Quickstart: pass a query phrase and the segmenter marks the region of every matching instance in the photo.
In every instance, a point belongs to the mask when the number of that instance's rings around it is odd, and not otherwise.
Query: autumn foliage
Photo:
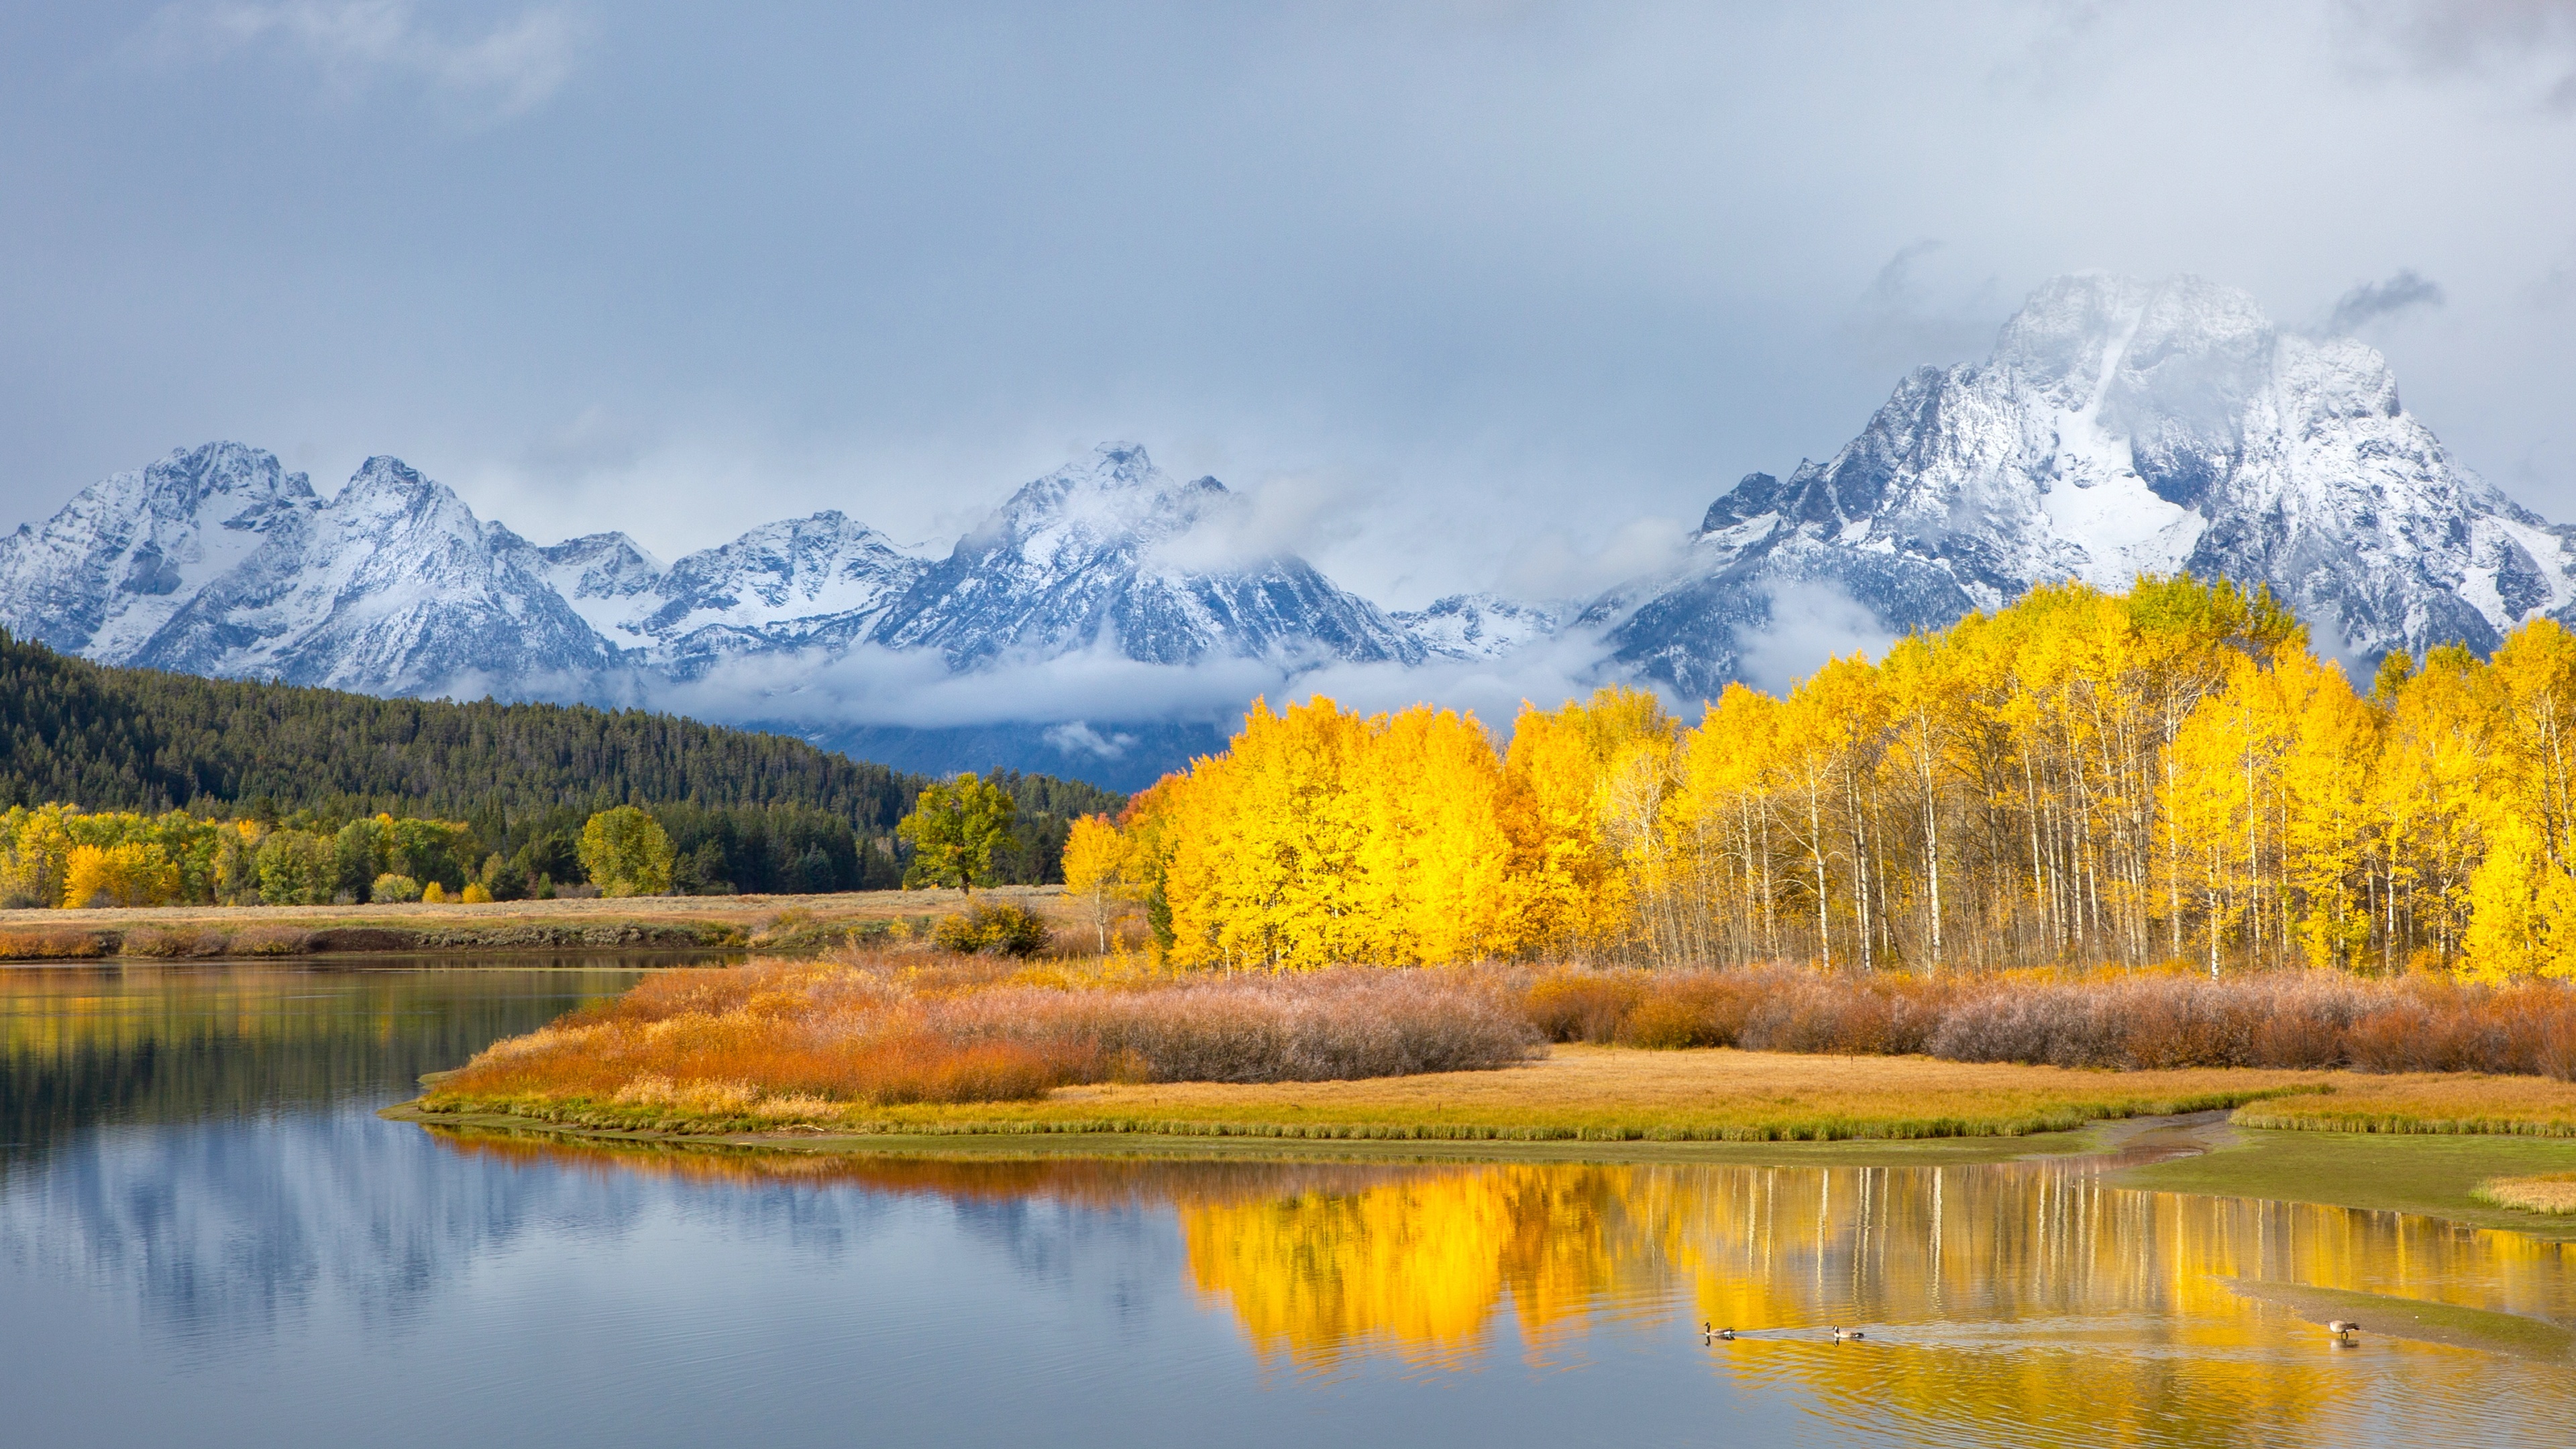
[[[989,958],[912,958],[891,954],[834,962],[657,971],[614,1002],[571,1014],[539,1032],[500,1042],[436,1084],[430,1102],[566,1106],[612,1118],[721,1124],[832,1117],[837,1107],[1032,1099],[1059,1085],[1113,1080],[1266,1082],[1339,1079],[1490,1067],[1523,1060],[1541,1044],[1500,986],[1461,978],[1355,969],[1293,977],[1163,980],[1148,984],[1015,978]]]
[[[1687,728],[1647,692],[1614,687],[1551,711],[1525,705],[1502,749],[1474,717],[1424,706],[1363,718],[1322,697],[1280,711],[1258,701],[1229,749],[1139,795],[1119,821],[1086,825],[1084,895],[1102,914],[1118,891],[1143,904],[1173,965],[1268,969],[1540,957],[1668,966],[1802,962],[1863,972],[2191,964],[2206,971],[2293,964],[2385,975],[2420,966],[2479,980],[2576,976],[2576,636],[2548,619],[2522,626],[2486,661],[2457,646],[2388,659],[2363,695],[2268,595],[2184,579],[2143,579],[2124,597],[2069,583],[1894,645],[1882,660],[1836,659],[1780,697],[1733,685]]]

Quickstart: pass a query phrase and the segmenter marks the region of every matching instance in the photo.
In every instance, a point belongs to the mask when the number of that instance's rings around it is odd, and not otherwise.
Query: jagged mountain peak
[[[2073,578],[2117,589],[2142,572],[2185,571],[2267,585],[2318,625],[2322,645],[2359,658],[2456,639],[2484,649],[2521,618],[2576,602],[2567,537],[2455,464],[2424,425],[2402,409],[2393,373],[2378,351],[2350,338],[2316,338],[2274,325],[2246,293],[2188,276],[2154,281],[2081,273],[2047,282],[2002,329],[1988,361],[1910,373],[1857,437],[1824,463],[1804,462],[1785,479],[1753,473],[1713,504],[1682,568],[1605,594],[1584,617],[1611,629],[1620,661],[1692,691],[1709,692],[1734,674],[1746,640],[1786,623],[1774,602],[1848,596],[1889,632],[1942,626],[1972,608],[1997,606],[2042,581]]]
[[[1143,446],[1122,441],[1101,444],[1084,457],[1025,484],[957,544],[956,554],[971,559],[1001,548],[1071,564],[1074,556],[1106,549],[1135,549],[1185,532],[1198,522],[1208,501],[1227,496],[1229,490],[1212,476],[1182,483],[1156,466]]]
[[[733,541],[683,557],[653,585],[658,606],[635,627],[670,647],[684,645],[701,666],[719,655],[823,640],[845,644],[864,635],[929,565],[897,548],[885,535],[837,510],[824,510],[803,518],[777,521],[750,530]]]
[[[1499,659],[1557,632],[1562,616],[1555,607],[1502,597],[1488,591],[1444,596],[1420,610],[1400,611],[1389,615],[1390,620],[1417,640],[1427,654],[1449,659],[1479,661]]]
[[[272,529],[297,529],[318,501],[305,474],[285,471],[273,453],[221,440],[171,453],[142,469],[115,474],[81,491],[40,529],[24,528],[0,542],[0,625],[66,651],[113,657],[140,647],[204,584],[252,555]]]
[[[1354,660],[1419,660],[1423,647],[1372,605],[1333,586],[1303,560],[1287,554],[1243,560],[1240,549],[1174,547],[1234,499],[1212,476],[1181,483],[1157,467],[1140,445],[1113,442],[1025,485],[916,582],[876,631],[876,641],[893,648],[937,648],[958,668],[1014,657],[1105,649],[1142,661],[1177,665],[1212,657],[1261,657],[1282,653]]]

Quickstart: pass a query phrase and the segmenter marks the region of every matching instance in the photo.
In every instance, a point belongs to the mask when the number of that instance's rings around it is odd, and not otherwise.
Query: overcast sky
[[[2576,4],[1788,5],[863,5],[407,4],[392,0],[0,7],[0,523],[40,519],[96,477],[220,436],[271,448],[331,490],[369,453],[397,453],[537,541],[620,526],[668,559],[767,519],[836,506],[907,541],[946,541],[1021,482],[1110,437],[1142,441],[1167,468],[1265,492],[1264,518],[1340,581],[1396,606],[1464,587],[1573,595],[1650,559],[1740,474],[1831,453],[1914,364],[1980,357],[2021,295],[2058,271],[2192,272],[2249,289],[2284,323],[2349,325],[2392,356],[2407,401],[2470,465],[2553,517],[2576,520]]]

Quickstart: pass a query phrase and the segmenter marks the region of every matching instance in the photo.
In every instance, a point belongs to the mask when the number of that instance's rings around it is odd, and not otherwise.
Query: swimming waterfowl
[[[2356,1322],[2340,1320],[2333,1320],[2327,1326],[2329,1334],[2339,1341],[2349,1343],[2352,1335],[2360,1331],[2362,1326]]]
[[[1712,1340],[1716,1339],[1733,1340],[1736,1336],[1735,1330],[1730,1327],[1722,1329],[1714,1329],[1711,1321],[1703,1320],[1703,1340]]]
[[[1834,1326],[1830,1330],[1832,1339],[1837,1342],[1850,1340],[1857,1340],[1865,1338],[1865,1333],[1859,1329],[1846,1330],[1838,1326]]]

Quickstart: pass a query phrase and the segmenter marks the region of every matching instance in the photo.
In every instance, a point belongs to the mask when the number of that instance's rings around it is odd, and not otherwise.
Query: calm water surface
[[[2566,1247],[2393,1215],[2124,1192],[2062,1163],[1931,1169],[799,1161],[774,1169],[702,1154],[568,1151],[379,1122],[373,1109],[410,1095],[415,1077],[633,980],[633,969],[478,969],[0,969],[0,1445],[1327,1444],[1862,1443],[2562,1445],[2576,1441],[2576,1372],[2563,1365],[2372,1335],[2348,1351],[2231,1281],[2300,1284],[2425,1299],[2576,1325],[2576,1256]],[[1711,1348],[1694,1331],[1703,1317],[1762,1332]],[[1867,1326],[1864,1343],[1822,1342],[1833,1322]]]

